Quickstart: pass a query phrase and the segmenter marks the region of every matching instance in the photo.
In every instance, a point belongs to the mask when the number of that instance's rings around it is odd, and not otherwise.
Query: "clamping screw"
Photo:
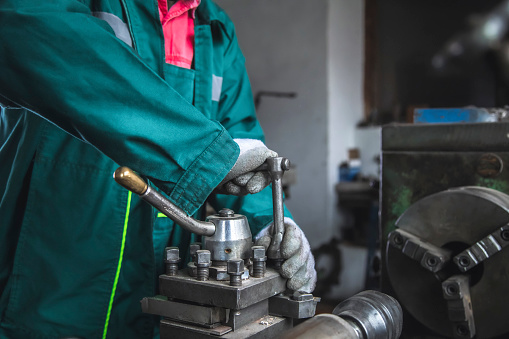
[[[394,244],[398,245],[402,245],[404,242],[404,241],[403,237],[399,234],[395,234],[393,239],[394,243]]]
[[[438,258],[434,256],[431,256],[427,258],[426,263],[429,267],[434,267],[439,263],[439,259]]]
[[[177,273],[178,269],[178,265],[181,259],[180,260],[179,253],[179,248],[177,247],[166,247],[165,250],[165,259],[164,261],[166,265],[166,275],[171,276],[175,276]]]
[[[196,254],[195,264],[197,268],[197,280],[201,281],[205,281],[208,280],[209,276],[209,271],[211,255],[209,250],[198,250],[197,249]]]
[[[267,258],[265,254],[265,250],[264,246],[253,246],[252,249],[252,259],[253,263],[252,270],[252,276],[256,278],[264,277],[266,269],[266,262]]]
[[[507,229],[505,229],[501,231],[501,238],[505,241],[509,241],[509,230]]]
[[[242,259],[231,259],[227,261],[227,273],[229,274],[230,278],[230,286],[240,286],[242,285],[242,281],[241,277],[244,272],[244,260]]]
[[[465,337],[469,335],[470,333],[470,332],[467,326],[461,324],[457,326],[456,331],[459,336]]]
[[[465,256],[461,256],[458,261],[461,266],[464,267],[468,267],[470,264],[470,260],[469,258]]]
[[[457,285],[455,284],[450,284],[446,286],[445,289],[446,294],[450,296],[455,296],[459,293],[459,289]]]

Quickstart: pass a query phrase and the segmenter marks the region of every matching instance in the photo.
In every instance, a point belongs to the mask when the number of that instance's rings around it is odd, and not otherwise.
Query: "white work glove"
[[[216,193],[240,196],[257,193],[264,189],[271,181],[270,174],[266,171],[253,171],[263,164],[268,157],[277,157],[277,153],[267,148],[262,141],[254,139],[233,139],[239,145],[240,151],[239,157],[233,167],[216,189]]]
[[[298,291],[310,293],[314,290],[316,284],[317,276],[314,258],[311,252],[310,245],[303,232],[291,218],[284,217],[285,232],[281,244],[281,253],[285,261],[282,263],[280,272],[281,276],[288,279],[287,284],[287,288],[294,291]],[[272,233],[273,222],[259,232],[259,234],[255,237],[256,245],[264,246],[267,251],[272,239],[271,235]]]

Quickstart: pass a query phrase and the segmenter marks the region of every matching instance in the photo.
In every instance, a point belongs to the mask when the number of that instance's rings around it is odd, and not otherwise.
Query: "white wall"
[[[327,195],[329,200],[336,201],[336,195],[334,187],[338,177],[338,164],[348,158],[347,149],[355,146],[355,128],[357,123],[362,120],[363,112],[363,91],[364,39],[364,0],[329,0],[328,23],[328,87],[329,91],[328,102],[328,142],[329,146],[328,155],[328,186]],[[334,204],[327,204],[331,208],[327,211],[328,223],[336,230],[342,221]]]
[[[288,157],[296,166],[297,183],[291,187],[291,198],[286,202],[300,227],[304,229],[313,245],[321,244],[323,231],[329,228],[326,217],[327,191],[327,105],[326,22],[327,0],[258,0],[254,1],[242,0],[218,0],[218,4],[229,14],[236,26],[239,43],[246,58],[246,65],[251,81],[254,94],[261,91],[297,92],[297,97],[293,99],[264,97],[258,109],[258,116],[266,135],[267,145],[275,150],[282,156]]]
[[[306,233],[313,248],[328,241],[338,226],[339,220],[336,214],[334,186],[337,179],[337,164],[346,158],[347,148],[352,146],[354,126],[362,117],[362,105],[363,13],[362,0],[217,0],[218,4],[229,14],[236,26],[239,42],[246,58],[246,65],[251,81],[254,94],[261,91],[297,92],[297,98],[289,99],[264,97],[258,110],[258,117],[265,131],[268,146],[274,149],[297,165],[297,183],[291,187],[291,198],[286,202],[298,224]]]

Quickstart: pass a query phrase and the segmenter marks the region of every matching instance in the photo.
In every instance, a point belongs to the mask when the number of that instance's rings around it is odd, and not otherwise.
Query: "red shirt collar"
[[[192,11],[191,12],[194,19],[195,12],[201,1],[202,0],[179,0],[171,7],[168,12],[167,5],[167,0],[158,0],[159,8],[163,16],[163,21],[162,19],[163,24],[172,19],[179,16],[188,11]]]

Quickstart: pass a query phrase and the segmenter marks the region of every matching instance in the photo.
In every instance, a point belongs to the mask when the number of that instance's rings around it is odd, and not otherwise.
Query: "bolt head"
[[[455,296],[459,294],[460,288],[458,284],[453,282],[454,283],[447,284],[444,288],[446,294],[450,296]]]
[[[290,160],[286,158],[283,158],[281,163],[281,167],[283,171],[287,171],[290,170],[291,164]]]
[[[221,209],[218,213],[220,217],[233,217],[235,213],[234,212],[233,210],[225,208]]]
[[[461,256],[459,259],[459,264],[464,267],[468,267],[470,264],[470,259],[466,256]]]
[[[240,259],[229,259],[227,263],[227,273],[229,274],[233,274],[238,275],[243,273],[244,271],[244,260]]]
[[[206,250],[197,250],[196,253],[196,264],[209,264],[210,262],[211,256],[210,251]]]
[[[503,229],[501,232],[501,238],[505,241],[509,241],[509,229]]]
[[[264,246],[253,246],[252,249],[252,257],[255,259],[265,259],[265,250]]]
[[[193,256],[195,255],[197,251],[201,249],[201,245],[198,243],[194,243],[192,244],[191,244],[189,248],[190,252],[190,255]]]
[[[429,267],[434,267],[438,265],[440,261],[440,259],[435,256],[431,255],[427,258],[426,263]]]
[[[166,247],[165,250],[165,257],[166,261],[177,261],[180,259],[179,256],[179,248],[177,247]]]

